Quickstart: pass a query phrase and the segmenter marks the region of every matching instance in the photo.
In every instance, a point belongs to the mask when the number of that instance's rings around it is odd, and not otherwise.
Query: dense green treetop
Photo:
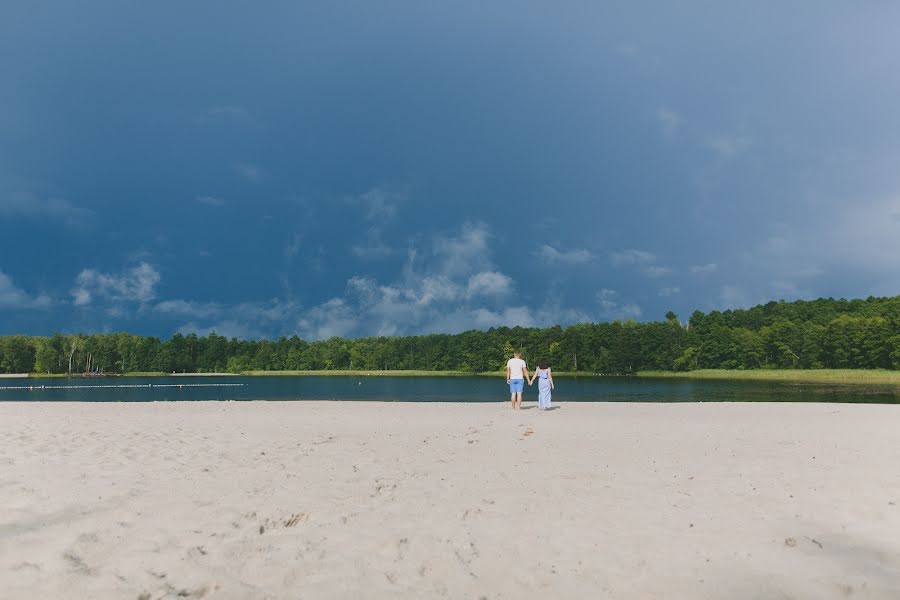
[[[863,368],[900,369],[900,296],[860,300],[822,299],[810,301],[774,302],[745,309],[693,313],[685,323],[670,311],[663,321],[638,323],[634,321],[575,324],[565,328],[558,326],[546,328],[501,327],[482,331],[402,337],[333,338],[310,343],[295,336],[276,340],[231,340],[213,333],[205,337],[177,334],[168,340],[122,333],[39,337],[20,335],[0,336],[0,373],[163,372],[224,372],[300,370],[416,370],[484,372],[501,370],[515,347],[530,363],[546,358],[556,370],[592,373],[619,374],[645,370],[690,370],[702,368],[746,369],[767,368]]]

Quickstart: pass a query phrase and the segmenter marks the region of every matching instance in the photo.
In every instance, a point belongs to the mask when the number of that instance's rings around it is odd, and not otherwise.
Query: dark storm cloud
[[[900,47],[894,34],[900,8],[887,4],[755,3],[602,4],[485,3],[377,3],[232,5],[219,3],[8,3],[0,11],[0,306],[4,332],[121,329],[167,336],[176,331],[228,331],[240,335],[406,333],[617,318],[659,319],[664,312],[731,307],[779,298],[897,294],[900,248],[900,112]]]

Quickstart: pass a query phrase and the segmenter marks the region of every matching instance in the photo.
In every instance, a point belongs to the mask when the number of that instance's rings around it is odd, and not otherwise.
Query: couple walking
[[[513,409],[520,409],[525,380],[528,379],[529,386],[533,384],[534,380],[538,379],[539,388],[538,409],[543,410],[550,409],[551,399],[551,392],[554,387],[551,370],[547,360],[542,360],[534,374],[530,379],[526,362],[521,359],[521,353],[516,351],[513,358],[508,360],[506,370],[506,378],[511,394],[511,404]]]

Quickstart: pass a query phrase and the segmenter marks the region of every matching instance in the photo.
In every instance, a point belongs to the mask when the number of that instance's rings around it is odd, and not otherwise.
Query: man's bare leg
[[[511,393],[511,408],[514,409],[516,408],[516,393],[512,392],[514,393]]]
[[[517,410],[521,408],[522,396],[522,392],[518,392],[514,395],[516,395],[516,405],[515,407]]]

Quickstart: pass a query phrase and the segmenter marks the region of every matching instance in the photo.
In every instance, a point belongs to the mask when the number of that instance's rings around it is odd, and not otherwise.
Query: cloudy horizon
[[[900,295],[900,79],[900,43],[894,33],[900,6],[688,2],[676,6],[503,4],[460,3],[439,7],[416,4],[252,7],[85,4],[11,2],[0,11],[0,334],[121,331],[166,337],[178,332],[247,337],[400,335],[622,319],[659,320],[671,309],[685,320],[693,310],[744,308],[774,300]]]

